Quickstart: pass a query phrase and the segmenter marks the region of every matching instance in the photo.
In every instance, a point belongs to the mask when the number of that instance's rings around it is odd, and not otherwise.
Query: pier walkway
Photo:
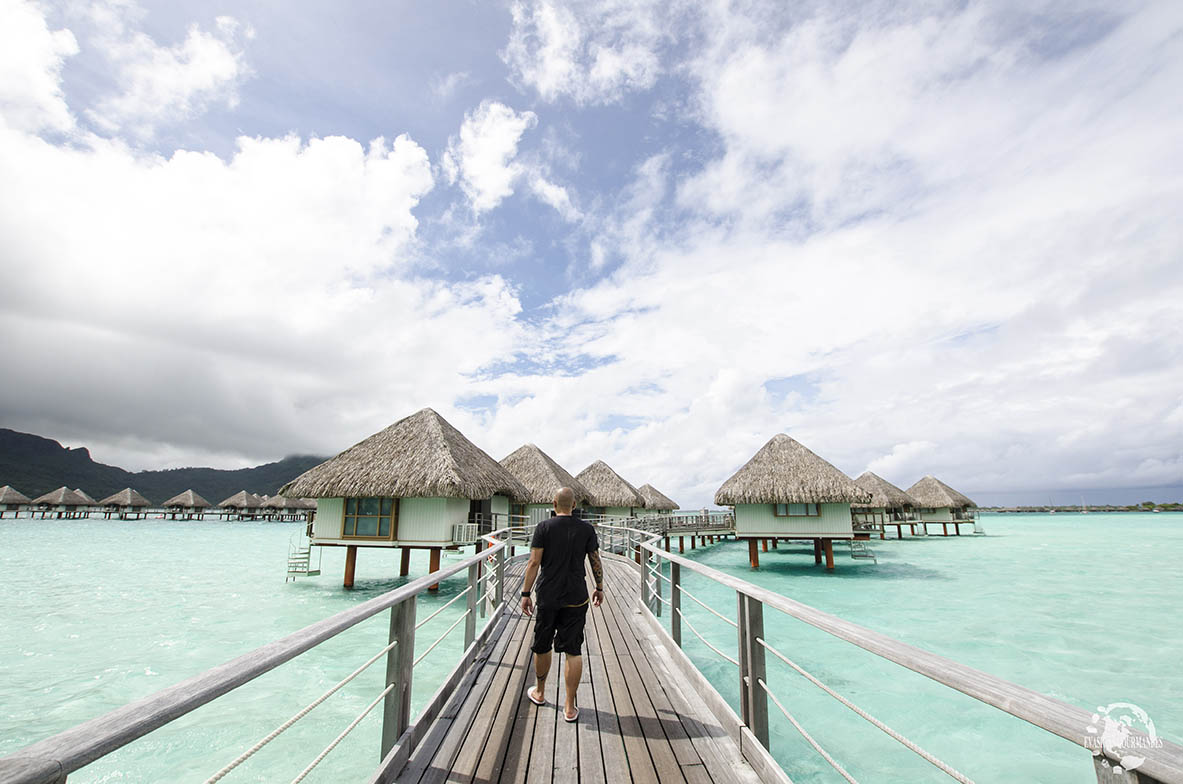
[[[552,782],[760,782],[704,702],[665,665],[670,655],[638,620],[639,574],[616,559],[605,559],[606,596],[602,607],[589,609],[584,652],[584,673],[577,697],[581,715],[575,724],[561,720],[563,656],[555,655],[548,681],[545,706],[535,706],[525,695],[534,682],[530,645],[533,632],[531,619],[517,610],[505,613],[486,659],[477,662],[395,780],[412,784],[449,781]],[[512,572],[510,597],[520,592],[521,566]]]

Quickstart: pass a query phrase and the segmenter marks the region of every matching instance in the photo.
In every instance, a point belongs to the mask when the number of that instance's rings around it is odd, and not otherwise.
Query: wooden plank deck
[[[408,760],[397,781],[418,784],[434,782],[553,782],[557,784],[600,782],[688,782],[740,782],[754,784],[760,780],[696,692],[681,689],[673,672],[657,661],[657,653],[636,607],[640,577],[632,564],[605,555],[606,598],[602,607],[589,610],[584,649],[584,672],[577,697],[582,711],[576,724],[561,721],[563,655],[555,655],[547,685],[547,705],[536,707],[525,695],[534,682],[531,650],[533,621],[514,608],[504,616],[490,642],[490,655],[478,659],[466,680],[472,688],[458,690]],[[522,564],[516,564],[506,585],[512,598],[520,591]]]

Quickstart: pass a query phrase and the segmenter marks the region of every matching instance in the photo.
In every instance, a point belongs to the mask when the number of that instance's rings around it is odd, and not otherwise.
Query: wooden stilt
[[[948,536],[947,527],[947,523],[943,522],[942,524],[943,532],[942,536]]]
[[[822,560],[822,541],[818,538],[813,539],[814,551],[815,565],[821,564]]]
[[[356,544],[347,546],[344,578],[343,587],[347,589],[352,589],[354,585],[357,550]]]
[[[404,577],[409,575],[411,550],[406,547],[401,548],[400,561],[400,570],[399,575]]]
[[[432,547],[430,551],[429,574],[439,570],[440,567],[441,547]],[[438,582],[427,589],[430,591],[438,591],[439,587]]]
[[[778,549],[778,538],[775,538],[775,537],[771,540],[772,544],[772,549]]]
[[[690,536],[690,540],[691,548],[692,550],[696,549],[696,535],[691,534],[693,535]]]
[[[667,535],[664,539],[664,548],[666,552],[670,552],[671,544],[670,537]]]
[[[768,538],[760,538],[761,548],[763,552],[768,552]]]
[[[748,539],[749,559],[751,568],[755,569],[759,569],[759,550],[756,539],[752,538]]]
[[[832,539],[827,538],[823,540],[826,564],[826,570],[834,570],[833,541]]]
[[[684,536],[679,536],[678,540],[679,542],[679,553],[684,553],[685,548],[684,545]]]

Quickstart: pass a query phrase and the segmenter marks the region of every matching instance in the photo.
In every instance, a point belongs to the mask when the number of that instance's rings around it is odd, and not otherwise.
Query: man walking
[[[590,562],[596,587],[590,598],[590,606],[600,606],[603,598],[603,569],[598,551],[598,539],[592,524],[573,516],[574,492],[564,486],[553,497],[556,516],[537,524],[534,533],[522,591],[521,608],[525,614],[535,616],[533,650],[537,685],[528,691],[528,698],[537,705],[545,705],[545,685],[550,669],[552,648],[566,655],[564,720],[575,722],[580,714],[575,699],[582,672],[581,652],[589,600],[585,578],[584,557]],[[530,597],[537,578],[537,610]]]

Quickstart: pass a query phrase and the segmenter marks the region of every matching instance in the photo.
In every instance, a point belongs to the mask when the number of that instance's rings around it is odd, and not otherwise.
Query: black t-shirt
[[[543,552],[541,563],[541,574],[535,585],[538,607],[554,607],[577,606],[589,600],[585,577],[584,560],[588,554],[598,549],[598,539],[594,528],[590,523],[568,515],[553,517],[541,522],[536,526],[531,542],[531,548],[541,548]]]

